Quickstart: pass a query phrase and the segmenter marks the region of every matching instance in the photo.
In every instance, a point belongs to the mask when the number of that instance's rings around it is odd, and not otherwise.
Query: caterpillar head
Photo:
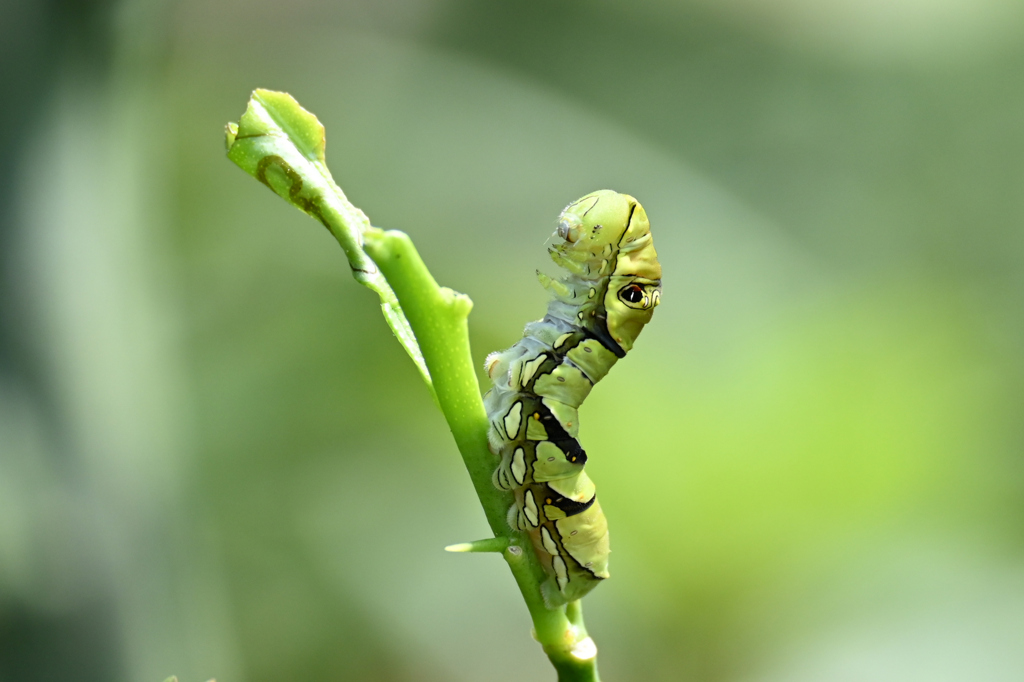
[[[632,237],[631,241],[649,231],[649,224],[642,208],[633,197],[610,190],[600,190],[582,197],[565,208],[560,216],[556,235],[566,242],[563,246],[576,250],[599,252],[607,246],[617,247]]]
[[[588,325],[594,333],[616,343],[624,351],[628,351],[660,302],[661,288],[661,270],[650,233],[650,226],[645,210],[634,197],[609,190],[601,190],[587,195],[569,205],[561,214],[556,235],[565,241],[555,248],[564,256],[576,261],[586,260],[590,263],[588,272],[608,273],[607,285],[599,289],[604,292],[603,311],[594,308],[585,317],[593,318]]]

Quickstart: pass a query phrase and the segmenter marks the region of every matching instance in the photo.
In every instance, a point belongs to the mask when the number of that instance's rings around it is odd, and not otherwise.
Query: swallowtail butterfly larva
[[[609,544],[607,523],[596,497],[595,486],[583,470],[588,457],[578,441],[578,409],[591,390],[631,348],[661,299],[661,271],[644,208],[631,196],[602,189],[571,203],[560,215],[550,255],[567,273],[558,281],[538,272],[541,283],[555,295],[544,318],[527,325],[523,338],[507,350],[490,354],[485,367],[494,385],[484,398],[490,422],[489,443],[500,461],[493,478],[497,487],[514,492],[515,502],[507,515],[511,527],[530,533],[537,554],[550,577],[542,587],[545,600],[551,608],[581,598],[608,575]]]

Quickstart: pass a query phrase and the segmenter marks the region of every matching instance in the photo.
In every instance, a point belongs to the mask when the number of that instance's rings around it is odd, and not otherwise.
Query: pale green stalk
[[[419,369],[449,424],[495,538],[448,547],[452,551],[501,551],[515,578],[534,623],[534,634],[558,672],[559,682],[598,682],[595,647],[586,632],[579,601],[552,610],[545,606],[539,587],[546,577],[528,536],[510,529],[504,517],[513,500],[510,493],[498,490],[490,480],[497,461],[487,446],[488,423],[470,351],[467,321],[472,305],[470,298],[437,284],[405,233],[372,228],[364,213],[351,204],[333,181],[325,161],[324,127],[288,94],[256,90],[240,123],[227,125],[228,157],[292,204],[320,221],[340,241],[357,281],[379,293],[386,320]]]

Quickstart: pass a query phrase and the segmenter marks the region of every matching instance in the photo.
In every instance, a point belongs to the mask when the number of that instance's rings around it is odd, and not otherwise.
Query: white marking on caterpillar
[[[538,524],[538,511],[534,496],[532,491],[528,490],[525,496],[525,505],[524,512],[531,527],[536,527]]]
[[[565,587],[568,582],[568,577],[566,565],[564,561],[561,557],[556,555],[553,559],[552,563],[556,578],[556,580],[560,590],[564,591]]]
[[[515,450],[511,466],[513,475],[517,483],[520,485],[524,484],[526,469],[526,465],[524,459],[524,451],[522,447],[520,447]]]
[[[556,555],[559,553],[557,545],[546,528],[542,526],[541,529],[542,542],[543,546],[548,553],[552,555]]]
[[[544,362],[546,360],[546,356],[542,354],[536,358],[524,364],[521,381],[521,385],[525,388],[536,372]]]
[[[513,440],[517,437],[521,421],[522,403],[518,400],[510,409],[504,418],[504,424],[509,440]]]

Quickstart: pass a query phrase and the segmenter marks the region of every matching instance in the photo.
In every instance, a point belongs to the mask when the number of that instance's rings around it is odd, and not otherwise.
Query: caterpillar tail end
[[[556,609],[568,603],[566,595],[559,590],[557,583],[554,577],[549,577],[545,582],[541,584],[541,592],[545,605],[549,609]]]
[[[603,578],[581,580],[577,579],[570,581],[561,588],[556,576],[551,576],[541,584],[541,594],[548,609],[558,608],[570,602],[576,601],[584,597],[601,582]]]

